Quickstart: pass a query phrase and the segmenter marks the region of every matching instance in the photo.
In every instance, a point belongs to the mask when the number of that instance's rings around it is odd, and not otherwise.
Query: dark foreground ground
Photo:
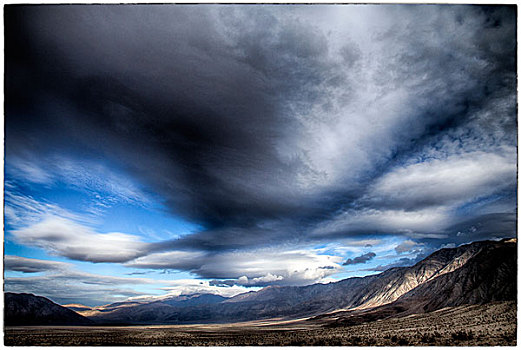
[[[149,326],[115,327],[9,327],[5,329],[4,345],[51,345],[55,346],[72,345],[168,345],[191,346],[296,345],[366,345],[388,346],[423,345],[455,345],[459,346],[478,345],[516,345],[516,305],[513,301],[479,306],[467,306],[440,310],[431,313],[376,321],[352,326],[331,328],[308,321],[300,321],[291,323],[263,322],[217,325]]]

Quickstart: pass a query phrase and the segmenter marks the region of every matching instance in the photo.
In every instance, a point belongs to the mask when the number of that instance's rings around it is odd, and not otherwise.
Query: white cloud
[[[146,251],[148,244],[141,241],[138,236],[117,232],[99,233],[90,227],[97,221],[92,215],[80,215],[66,210],[57,205],[36,200],[29,196],[16,193],[6,190],[5,197],[5,213],[6,223],[15,229],[7,231],[6,240],[14,239],[16,243],[45,249],[49,253],[76,260],[96,262],[122,262],[131,260],[141,255]]]
[[[230,297],[253,290],[258,288],[247,288],[239,285],[225,286],[220,286],[214,285],[209,281],[194,279],[181,279],[170,282],[175,286],[170,286],[162,288],[161,289],[169,292],[165,296],[171,296],[186,295],[202,293],[217,294],[226,297]],[[156,298],[165,298],[163,295]]]
[[[243,285],[259,285],[268,284],[271,282],[280,281],[284,279],[284,277],[282,276],[277,276],[270,273],[269,273],[264,276],[254,278],[250,279],[249,280],[247,276],[242,276],[237,279],[238,284]]]
[[[445,159],[436,159],[399,168],[387,174],[377,181],[368,200],[392,204],[394,203],[411,206],[453,205],[471,201],[477,198],[487,196],[508,187],[512,187],[516,180],[516,166],[515,159],[497,154],[478,152],[464,154],[453,155]]]
[[[122,262],[130,260],[144,254],[148,245],[140,240],[137,236],[117,232],[105,233],[97,233],[90,228],[77,223],[69,219],[55,216],[50,216],[43,218],[41,222],[11,231],[11,234],[19,244],[27,245],[42,248],[52,254],[62,256],[76,260],[96,262]]]
[[[434,231],[443,229],[452,222],[448,208],[442,207],[437,208],[426,208],[414,211],[387,209],[375,209],[349,210],[326,222],[320,223],[316,228],[311,231],[311,234],[316,237],[333,234],[341,235],[343,234],[347,235],[358,232],[368,234],[382,233],[403,234],[411,235],[418,231]]]
[[[138,258],[125,264],[125,266],[137,268],[172,269],[188,269],[192,272],[204,278],[223,279],[230,279],[241,285],[259,285],[274,283],[288,285],[298,285],[315,283],[341,270],[342,257],[318,254],[312,250],[298,250],[286,251],[279,249],[261,249],[246,251],[239,251],[203,254],[196,252],[177,252],[155,253]]]
[[[510,153],[496,154],[477,151],[475,152],[451,155],[442,159],[433,159],[396,168],[381,177],[369,189],[369,193],[358,201],[368,208],[351,209],[339,214],[331,220],[320,223],[311,233],[315,236],[332,234],[367,233],[384,233],[401,234],[417,238],[442,238],[446,236],[440,232],[457,222],[455,210],[460,206],[494,194],[513,186],[516,181],[516,164]]]

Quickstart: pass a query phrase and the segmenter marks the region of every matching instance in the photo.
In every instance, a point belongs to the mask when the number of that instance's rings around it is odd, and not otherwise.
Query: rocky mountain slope
[[[467,260],[458,267],[445,268],[433,277],[401,296],[393,302],[362,311],[355,308],[349,311],[332,313],[315,317],[315,319],[329,320],[331,325],[352,325],[384,318],[404,316],[438,310],[448,307],[455,307],[465,305],[483,304],[500,301],[515,301],[517,296],[517,246],[515,241],[505,241],[501,242],[481,242],[470,245],[471,249],[477,249]],[[444,249],[432,254],[437,256],[448,254]]]
[[[4,323],[6,326],[23,325],[85,325],[94,324],[91,320],[69,309],[56,304],[48,299],[40,296],[36,296],[32,294],[28,294],[4,293]]]
[[[414,289],[397,300],[401,303],[406,304],[412,309],[412,305],[421,306],[423,311],[431,311],[447,307],[468,304],[481,304],[494,301],[516,300],[517,292],[517,247],[515,243],[491,243],[481,246],[480,250],[464,265],[435,279],[430,280]]]

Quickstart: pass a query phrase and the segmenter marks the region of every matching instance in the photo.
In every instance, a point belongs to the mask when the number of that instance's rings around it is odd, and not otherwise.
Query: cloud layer
[[[194,279],[160,280],[148,278],[120,277],[83,272],[76,269],[70,264],[55,261],[35,259],[6,255],[5,271],[23,272],[32,276],[26,277],[5,277],[5,290],[10,292],[31,293],[48,296],[58,303],[65,304],[78,301],[93,306],[118,301],[123,298],[128,299],[159,298],[165,296],[165,292],[169,295],[175,295],[199,293],[206,293],[219,294],[225,296],[232,296],[248,291],[242,286],[216,286],[207,281],[203,281]],[[142,287],[155,287],[156,294],[147,296],[143,294]],[[37,272],[44,273],[37,276],[32,275]]]
[[[369,252],[354,258],[319,252],[308,247],[349,239],[402,237],[404,241],[395,251],[402,254],[412,249],[405,242],[434,247],[486,238],[513,236],[516,231],[517,112],[516,107],[516,6],[358,5],[332,6],[211,5],[101,6],[6,6],[5,21],[6,218],[14,241],[74,260],[121,263],[133,268],[182,270],[224,285],[306,284],[325,280],[346,265],[365,263],[376,257]],[[97,232],[88,221],[100,213],[99,207],[80,217],[53,204],[14,192],[30,183],[51,187],[61,181],[73,188],[104,198],[103,206],[115,201],[138,206],[158,199],[173,215],[200,227],[200,231],[168,240],[146,239],[123,232]]]
[[[8,255],[4,257],[4,269],[7,271],[14,271],[26,273],[35,273],[53,271],[60,271],[68,269],[71,265],[66,263],[54,261],[27,258],[16,256]]]
[[[338,256],[319,254],[310,250],[289,250],[278,248],[276,249],[264,249],[249,251],[238,251],[219,253],[202,254],[198,252],[190,253],[175,251],[164,253],[155,253],[139,258],[127,263],[126,266],[135,268],[188,270],[200,277],[210,279],[218,279],[226,281],[226,284],[250,286],[264,286],[270,284],[293,285],[303,285],[321,281],[331,275],[340,271],[340,263],[342,258]]]

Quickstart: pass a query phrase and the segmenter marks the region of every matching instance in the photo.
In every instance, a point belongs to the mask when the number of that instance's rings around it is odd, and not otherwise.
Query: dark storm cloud
[[[68,269],[71,265],[67,263],[45,260],[31,259],[12,255],[8,255],[4,257],[4,269],[7,271],[14,271],[26,273],[36,273],[50,271],[60,271]]]
[[[346,260],[343,264],[345,267],[345,265],[364,264],[373,259],[376,255],[375,253],[371,252],[364,254],[359,256],[352,259],[350,258]]]
[[[237,22],[229,36],[236,37],[237,43],[229,44],[212,25],[218,19],[213,7],[202,8],[169,6],[163,7],[76,7],[59,6],[55,7],[9,7],[7,28],[8,66],[8,116],[9,153],[18,153],[31,146],[62,147],[68,152],[94,154],[99,152],[124,166],[159,192],[174,210],[208,226],[222,226],[231,223],[247,224],[263,217],[285,216],[299,206],[291,192],[291,184],[298,169],[293,165],[280,160],[274,147],[277,140],[294,127],[291,118],[285,117],[281,100],[297,95],[313,102],[313,92],[299,87],[300,83],[312,84],[321,79],[329,68],[319,62],[324,40],[312,40],[313,32],[301,33],[298,28],[283,30],[275,18],[261,10],[251,16],[262,22],[253,33],[244,32],[246,19],[227,14],[226,18]],[[273,56],[277,47],[285,48],[288,38],[258,44],[257,36],[268,38],[273,34],[270,23],[278,30],[293,36],[295,46]],[[16,138],[36,135],[38,145],[24,146]],[[20,81],[20,76],[27,76],[33,87],[29,91]],[[298,158],[293,161],[298,168]]]
[[[212,280],[210,281],[209,282],[210,286],[229,287],[234,285],[238,282],[234,280]]]
[[[203,231],[175,240],[152,245],[151,252],[174,249],[228,250],[287,241],[373,234],[441,233],[451,235],[446,229],[468,219],[452,214],[461,206],[480,199],[474,194],[483,191],[489,196],[514,189],[515,175],[511,147],[515,147],[516,21],[515,7],[427,6],[338,7],[347,18],[358,11],[365,24],[361,28],[344,20],[335,25],[320,20],[322,13],[327,18],[335,8],[324,6],[7,6],[5,12],[5,60],[6,166],[16,157],[44,160],[57,153],[114,164],[162,197],[171,211],[203,226]],[[485,170],[460,186],[453,185],[450,168],[464,175],[490,161],[495,163],[493,177]],[[431,170],[442,176],[431,179],[425,177]],[[513,221],[507,221],[504,230],[512,230]],[[499,214],[513,211],[512,205]]]
[[[447,227],[447,232],[455,233],[446,241],[449,242],[458,244],[467,243],[476,240],[480,240],[506,238],[517,237],[517,217],[516,213],[491,213],[478,216],[469,220],[464,221],[448,228]]]

